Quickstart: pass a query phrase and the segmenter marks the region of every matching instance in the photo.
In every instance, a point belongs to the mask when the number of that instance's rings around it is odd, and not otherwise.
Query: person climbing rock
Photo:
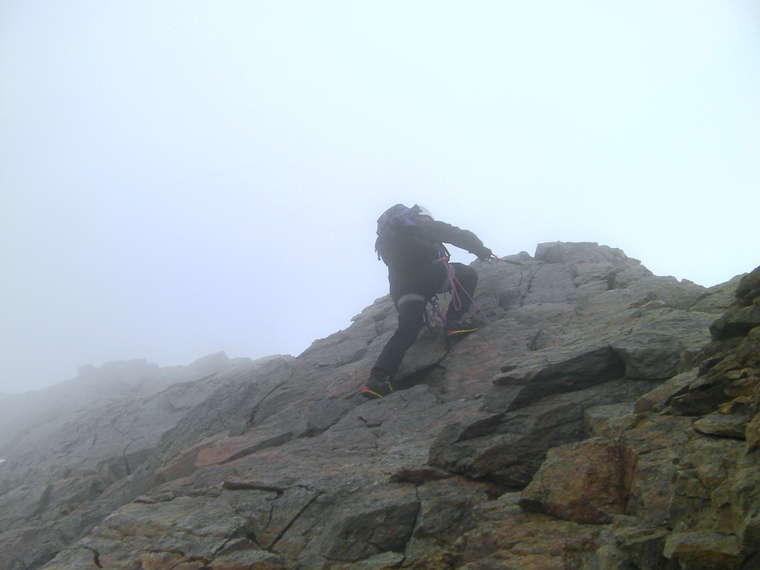
[[[386,211],[378,220],[376,248],[379,257],[388,267],[390,294],[398,313],[398,327],[382,351],[374,365],[362,393],[365,398],[372,399],[384,397],[393,391],[393,379],[407,351],[413,344],[424,322],[426,304],[438,293],[451,292],[452,297],[446,312],[444,329],[448,338],[454,338],[476,331],[479,325],[463,318],[471,306],[478,280],[477,272],[467,265],[449,261],[450,255],[444,244],[449,244],[468,251],[481,259],[491,259],[493,254],[474,233],[434,219],[427,209],[419,205],[409,208],[400,203]]]

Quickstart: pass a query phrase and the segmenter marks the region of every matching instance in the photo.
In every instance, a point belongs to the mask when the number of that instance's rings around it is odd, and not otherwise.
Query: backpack
[[[439,259],[445,249],[431,238],[417,217],[415,208],[409,208],[402,204],[396,204],[390,208],[378,219],[377,228],[377,237],[375,249],[379,257],[386,265],[396,267],[416,264],[429,259],[432,262]]]

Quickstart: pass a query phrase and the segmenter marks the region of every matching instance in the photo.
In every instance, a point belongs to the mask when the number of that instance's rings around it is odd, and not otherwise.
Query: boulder
[[[593,438],[581,442],[552,448],[548,451],[546,459],[530,483],[522,492],[519,505],[526,511],[544,513],[558,519],[588,524],[600,524],[611,523],[615,515],[623,514],[625,510],[625,493],[623,478],[622,458],[618,446],[603,438]]]

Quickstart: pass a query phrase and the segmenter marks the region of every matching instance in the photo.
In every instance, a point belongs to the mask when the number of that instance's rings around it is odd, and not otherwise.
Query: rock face
[[[477,332],[448,347],[440,331],[424,329],[396,379],[397,392],[381,400],[363,401],[358,394],[372,364],[396,326],[392,302],[385,296],[359,314],[348,329],[316,342],[298,358],[278,358],[264,364],[220,360],[181,384],[168,381],[134,397],[107,398],[56,416],[27,414],[25,427],[2,439],[0,480],[0,569],[181,569],[186,570],[394,568],[677,569],[760,567],[760,414],[760,269],[712,289],[655,275],[619,250],[593,244],[550,243],[509,258],[510,263],[474,262],[480,281],[476,302],[488,323]]]

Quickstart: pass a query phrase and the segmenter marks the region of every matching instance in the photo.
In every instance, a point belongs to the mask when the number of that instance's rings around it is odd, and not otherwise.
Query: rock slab
[[[0,570],[110,568],[114,569],[393,568],[756,568],[760,535],[758,327],[753,325],[760,270],[712,289],[655,275],[619,250],[595,244],[550,243],[509,258],[518,263],[473,263],[481,278],[476,301],[490,324],[451,346],[434,331],[425,331],[405,361],[396,394],[366,402],[358,394],[375,359],[396,326],[391,300],[382,297],[355,317],[349,328],[317,341],[298,358],[279,358],[263,364],[215,361],[202,373],[179,384],[169,381],[132,399],[102,399],[35,425],[51,452],[42,458],[25,452],[24,435],[16,432],[3,443],[5,461],[0,467]],[[167,420],[147,431],[127,420],[144,410],[163,410]],[[101,449],[93,440],[113,418],[121,434]]]

